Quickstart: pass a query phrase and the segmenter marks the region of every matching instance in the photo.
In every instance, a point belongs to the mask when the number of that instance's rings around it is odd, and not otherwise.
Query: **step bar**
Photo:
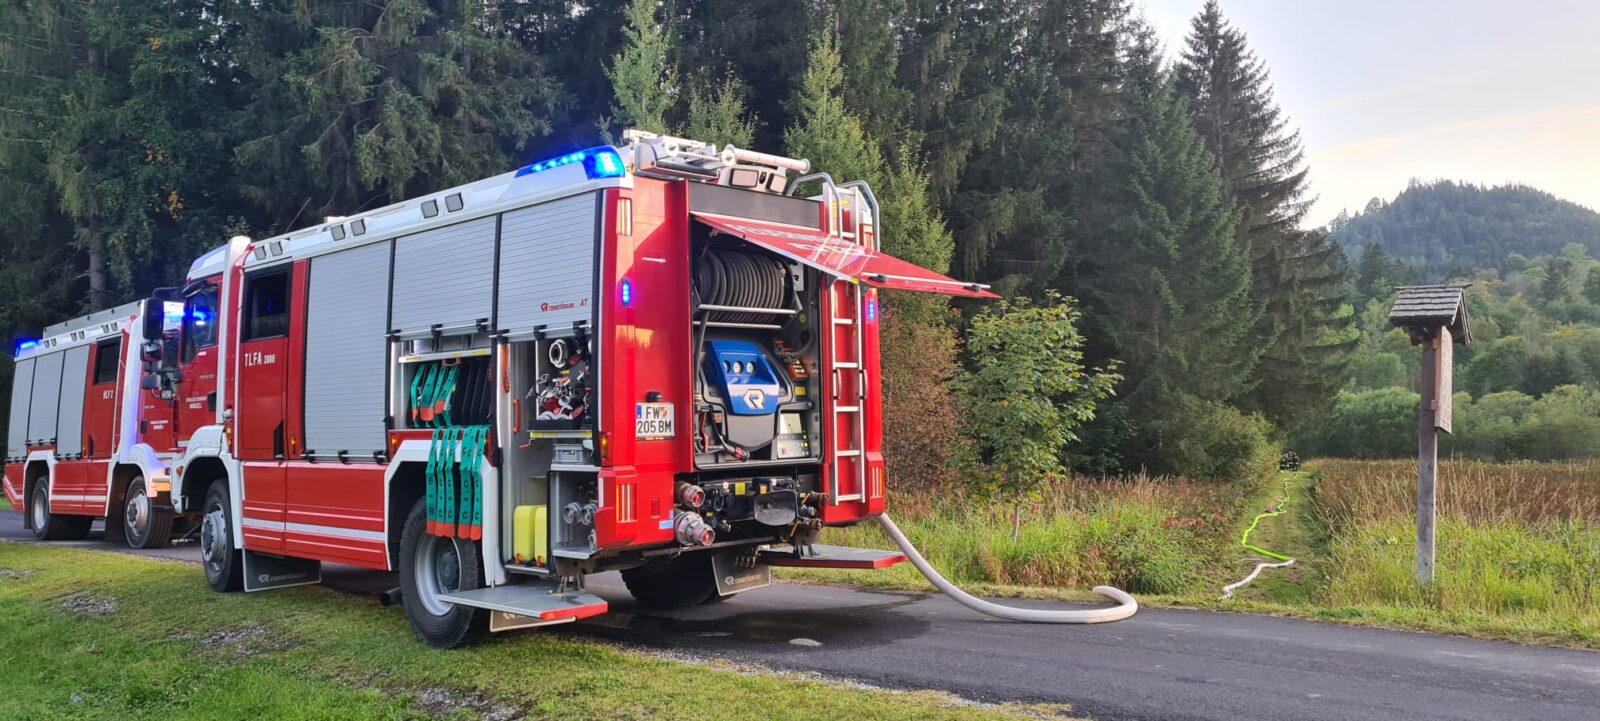
[[[806,553],[794,548],[762,550],[758,556],[758,563],[780,567],[848,569],[861,570],[873,570],[886,568],[907,561],[906,555],[899,551],[892,551],[824,545],[811,545]]]
[[[519,584],[452,592],[440,595],[439,599],[450,603],[495,611],[491,630],[500,630],[567,623],[607,613],[608,603],[600,597],[584,592],[555,593],[557,585],[552,581],[531,580]]]

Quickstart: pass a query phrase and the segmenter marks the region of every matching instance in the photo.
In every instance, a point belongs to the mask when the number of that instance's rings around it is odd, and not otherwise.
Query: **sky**
[[[1495,185],[1514,182],[1539,188],[1600,211],[1600,0],[1220,0],[1225,17],[1247,34],[1250,46],[1268,66],[1279,106],[1303,136],[1314,202],[1305,224],[1322,226],[1345,208],[1356,213],[1374,196],[1390,200],[1412,180],[1448,179]],[[1169,60],[1179,54],[1192,17],[1199,12],[1205,0],[1134,0],[1164,39]]]

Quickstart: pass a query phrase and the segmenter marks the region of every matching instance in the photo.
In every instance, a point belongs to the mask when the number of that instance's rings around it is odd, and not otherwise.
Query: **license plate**
[[[637,403],[636,408],[636,439],[642,440],[669,439],[675,437],[674,411],[672,403]]]

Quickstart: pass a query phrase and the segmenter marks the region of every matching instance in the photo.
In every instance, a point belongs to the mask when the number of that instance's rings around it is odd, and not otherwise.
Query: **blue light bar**
[[[623,307],[630,307],[633,299],[631,282],[627,280],[623,280],[620,287],[620,300]]]
[[[603,147],[586,152],[585,169],[587,174],[590,179],[618,177],[624,176],[626,171],[618,153],[610,147]]]
[[[867,320],[874,323],[877,319],[877,314],[878,306],[876,297],[868,298],[866,312]]]
[[[540,161],[523,167],[517,171],[516,177],[537,173],[572,164],[581,163],[589,179],[620,177],[624,176],[626,172],[619,154],[611,146],[601,146]]]
[[[16,343],[15,350],[15,355],[19,355],[35,348],[39,345],[39,341],[32,339],[21,339]]]

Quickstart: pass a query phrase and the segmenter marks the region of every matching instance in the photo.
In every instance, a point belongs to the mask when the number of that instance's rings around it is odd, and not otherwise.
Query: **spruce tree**
[[[717,84],[709,84],[691,88],[688,97],[687,117],[681,133],[687,137],[720,145],[731,144],[740,148],[751,148],[755,140],[756,120],[749,113],[745,106],[742,86],[730,75]]]
[[[0,13],[0,52],[8,71],[0,75],[8,112],[0,114],[0,135],[4,136],[6,183],[16,191],[4,212],[17,235],[53,232],[49,245],[67,244],[72,252],[22,252],[7,260],[8,271],[22,271],[43,258],[52,258],[47,274],[69,289],[84,277],[87,292],[49,313],[55,320],[74,311],[103,307],[134,297],[144,287],[175,280],[174,266],[186,267],[188,259],[218,240],[225,220],[214,209],[229,151],[216,110],[229,103],[228,65],[211,54],[219,31],[208,2],[184,0],[156,5],[129,1],[89,3],[64,0],[8,4]],[[28,238],[17,238],[23,248],[33,244]]]
[[[1006,81],[1016,62],[1013,40],[1019,27],[1014,14],[1004,4],[975,0],[913,0],[902,22],[897,84],[906,88],[909,95],[906,117],[908,127],[919,136],[929,178],[931,196],[946,208],[955,196],[974,152],[991,146],[1001,126],[1001,116],[1007,105]]]
[[[230,38],[231,56],[250,98],[232,119],[242,140],[236,149],[238,185],[258,210],[256,224],[261,232],[307,225],[327,215],[348,214],[512,169],[532,142],[549,132],[560,89],[545,73],[539,56],[528,51],[498,23],[496,6],[442,0],[390,0],[382,4],[353,0],[268,0],[247,6],[230,6],[221,19],[235,32]]]
[[[1280,424],[1293,425],[1304,419],[1308,410],[1328,401],[1335,389],[1324,379],[1339,375],[1353,346],[1350,315],[1342,310],[1346,300],[1337,294],[1343,284],[1326,234],[1300,230],[1309,202],[1306,198],[1307,175],[1300,139],[1276,105],[1266,67],[1248,46],[1245,34],[1227,23],[1216,0],[1210,0],[1194,19],[1177,67],[1178,89],[1190,102],[1193,122],[1219,164],[1225,184],[1243,213],[1238,232],[1240,243],[1251,254],[1253,279],[1250,302],[1261,314],[1255,332],[1268,346],[1246,392],[1237,399],[1245,408],[1261,411]]]
[[[1003,54],[1001,73],[1007,98],[994,138],[973,148],[949,214],[958,220],[956,266],[959,275],[993,280],[1004,291],[1033,293],[1070,284],[1074,232],[1082,227],[1085,206],[1093,201],[1092,178],[1105,159],[1106,139],[1121,111],[1118,89],[1121,78],[1121,34],[1130,9],[1127,0],[1041,0],[1006,6],[1000,17],[1000,35],[990,50]]]
[[[1185,101],[1177,95],[1173,78],[1160,67],[1160,52],[1152,31],[1142,24],[1134,29],[1124,84],[1125,121],[1114,137],[1104,184],[1104,201],[1121,210],[1107,221],[1106,235],[1084,249],[1083,283],[1086,300],[1091,304],[1095,330],[1114,356],[1125,362],[1124,397],[1140,424],[1153,425],[1185,396],[1216,402],[1232,398],[1243,389],[1262,349],[1252,331],[1257,321],[1247,301],[1251,282],[1249,258],[1235,236],[1239,214],[1226,191],[1214,159],[1190,122]]]
[[[1395,264],[1386,251],[1377,243],[1370,243],[1363,247],[1356,276],[1356,289],[1363,299],[1377,298],[1386,296],[1392,290],[1395,272]]]
[[[671,5],[672,16],[667,25],[673,28],[673,51],[676,66],[703,79],[730,75],[739,78],[745,89],[744,100],[752,115],[765,121],[756,127],[755,148],[780,148],[791,119],[786,111],[789,102],[798,90],[806,65],[811,33],[822,27],[824,15],[817,12],[817,3],[788,0],[675,0]]]
[[[620,131],[632,128],[659,133],[668,132],[666,116],[673,105],[678,88],[676,73],[669,60],[670,38],[656,18],[657,0],[630,0],[625,10],[624,43],[608,70],[614,96],[611,106],[611,116],[600,121],[602,132],[613,142],[620,140]]]

